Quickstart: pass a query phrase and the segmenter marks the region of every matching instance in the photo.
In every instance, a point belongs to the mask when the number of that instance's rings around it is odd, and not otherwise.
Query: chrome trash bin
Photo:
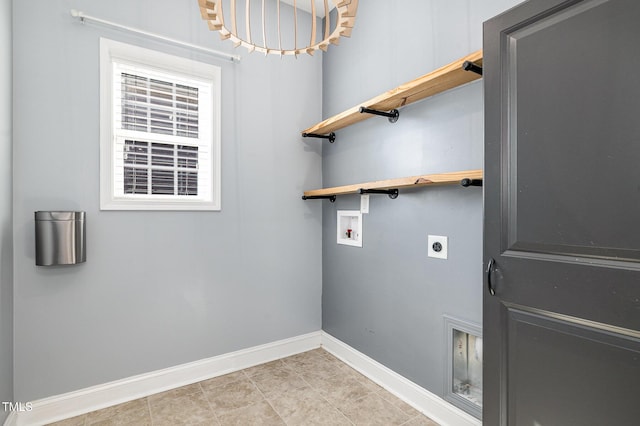
[[[35,232],[36,266],[68,265],[86,262],[86,227],[84,211],[36,211],[35,216]]]

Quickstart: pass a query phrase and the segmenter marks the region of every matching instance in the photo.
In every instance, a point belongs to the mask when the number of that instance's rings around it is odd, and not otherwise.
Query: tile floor
[[[231,425],[253,426],[258,425],[372,425],[439,426],[434,422],[363,376],[322,349],[311,351],[211,379],[55,423],[56,426],[117,425],[218,425],[222,426]]]

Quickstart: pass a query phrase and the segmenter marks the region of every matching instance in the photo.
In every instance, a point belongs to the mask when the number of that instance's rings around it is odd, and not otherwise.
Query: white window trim
[[[101,37],[100,42],[100,210],[204,210],[217,211],[221,210],[221,102],[220,96],[221,86],[221,71],[219,67],[107,39]],[[212,93],[212,135],[211,155],[212,195],[210,201],[190,200],[183,197],[170,199],[166,196],[143,200],[136,197],[119,197],[115,195],[114,180],[114,163],[115,149],[113,123],[114,110],[111,90],[113,78],[112,71],[112,57],[131,63],[136,63],[146,67],[159,69],[213,82]],[[161,135],[152,135],[156,138]]]

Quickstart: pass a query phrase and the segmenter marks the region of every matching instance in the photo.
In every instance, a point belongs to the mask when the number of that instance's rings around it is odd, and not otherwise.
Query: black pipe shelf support
[[[399,111],[396,109],[392,109],[392,110],[388,112],[371,109],[364,107],[360,107],[359,112],[361,113],[365,113],[382,116],[387,117],[390,123],[394,123],[397,122],[400,115]]]
[[[397,198],[399,194],[399,190],[397,189],[386,189],[388,190],[380,189],[366,189],[362,188],[358,190],[360,194],[384,194],[388,195],[390,199],[395,199]]]
[[[307,196],[303,195],[302,198],[302,200],[308,200],[323,199],[327,199],[332,203],[334,203],[336,200],[336,195],[332,195],[312,196]]]
[[[466,71],[470,71],[479,74],[479,75],[483,75],[483,68],[480,66],[470,61],[465,61],[462,66],[462,69]]]
[[[302,136],[306,138],[309,137],[325,139],[328,139],[330,143],[334,143],[336,139],[336,135],[335,132],[332,132],[327,135],[312,133],[302,133]]]
[[[460,184],[464,187],[475,186],[483,186],[483,179],[472,179],[466,178],[461,180]]]

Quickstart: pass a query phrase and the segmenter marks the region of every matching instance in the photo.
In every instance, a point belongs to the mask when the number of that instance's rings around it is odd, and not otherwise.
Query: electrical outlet
[[[446,259],[448,258],[448,237],[442,236],[428,235],[428,256],[433,258]]]
[[[369,213],[369,194],[365,194],[361,195],[361,210],[360,208],[361,213],[365,214]]]

